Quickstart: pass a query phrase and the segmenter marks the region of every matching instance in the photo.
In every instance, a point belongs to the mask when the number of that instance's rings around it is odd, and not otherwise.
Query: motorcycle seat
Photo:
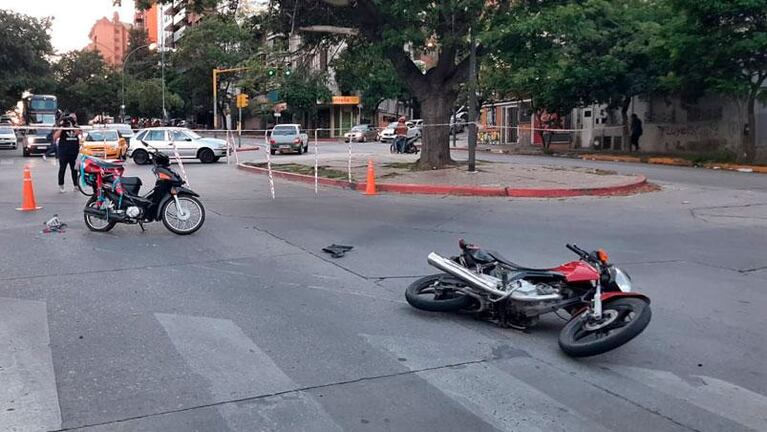
[[[138,195],[142,184],[142,180],[138,177],[126,177],[122,176],[120,180],[126,190],[132,195]]]
[[[507,266],[516,270],[522,271],[545,272],[550,272],[553,270],[549,268],[532,268],[519,265],[506,258],[496,251],[490,251],[486,250],[485,252],[491,256],[497,261]]]

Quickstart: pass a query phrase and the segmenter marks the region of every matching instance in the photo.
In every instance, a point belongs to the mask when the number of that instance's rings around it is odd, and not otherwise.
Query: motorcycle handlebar
[[[578,255],[583,259],[591,261],[593,261],[593,258],[591,254],[580,248],[577,245],[573,244],[567,244],[566,247]]]

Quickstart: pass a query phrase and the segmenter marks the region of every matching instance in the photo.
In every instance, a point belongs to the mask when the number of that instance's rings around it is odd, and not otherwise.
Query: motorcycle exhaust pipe
[[[450,260],[441,256],[435,252],[431,252],[427,258],[427,262],[432,266],[461,280],[474,288],[495,296],[505,296],[507,293],[498,289],[497,284],[478,275]]]
[[[85,207],[84,210],[84,214],[93,216],[100,219],[105,220],[112,221],[123,222],[127,219],[125,215],[120,213],[112,212],[107,213],[107,210],[103,210],[89,207]]]
[[[84,214],[96,217],[100,219],[107,220],[108,218],[106,210],[102,210],[89,207],[84,208]]]

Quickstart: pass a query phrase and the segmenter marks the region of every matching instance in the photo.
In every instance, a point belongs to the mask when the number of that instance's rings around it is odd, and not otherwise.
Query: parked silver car
[[[149,154],[141,142],[143,141],[173,158],[174,154],[173,146],[174,144],[180,157],[184,159],[198,159],[203,163],[215,163],[222,157],[226,155],[227,144],[225,140],[213,138],[204,138],[193,131],[185,128],[171,127],[160,127],[140,130],[131,140],[127,156],[133,158],[134,162],[139,165],[149,163]]]
[[[0,149],[17,149],[17,136],[12,128],[4,125],[0,125]]]

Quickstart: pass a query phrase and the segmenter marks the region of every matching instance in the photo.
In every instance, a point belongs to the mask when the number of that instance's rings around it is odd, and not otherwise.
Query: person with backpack
[[[65,192],[64,184],[64,180],[67,164],[70,168],[73,186],[73,190],[77,190],[78,175],[75,166],[80,149],[80,138],[82,133],[78,126],[76,117],[73,115],[63,117],[61,123],[61,128],[55,130],[53,137],[53,142],[57,143],[57,152],[59,163],[58,182],[60,194]]]

